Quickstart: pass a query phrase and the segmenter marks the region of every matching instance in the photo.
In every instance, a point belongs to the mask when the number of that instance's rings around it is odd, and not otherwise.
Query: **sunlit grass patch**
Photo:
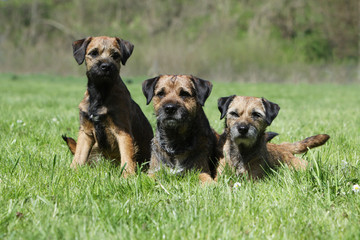
[[[217,107],[217,98],[234,94],[265,97],[281,106],[280,113],[269,129],[280,134],[271,142],[297,141],[309,136],[326,132],[332,138],[324,145],[300,156],[311,163],[306,171],[295,171],[282,166],[263,180],[255,182],[228,172],[219,178],[218,184],[200,186],[196,171],[178,177],[162,171],[155,180],[140,172],[126,179],[122,178],[120,169],[107,161],[101,161],[94,166],[84,166],[75,171],[69,168],[72,156],[61,138],[62,133],[76,138],[78,129],[78,105],[85,90],[86,82],[85,78],[70,78],[40,75],[19,76],[15,79],[10,75],[2,75],[0,79],[0,193],[0,239],[145,239],[237,239],[241,238],[270,239],[359,239],[360,195],[357,189],[360,182],[359,134],[360,116],[356,103],[360,102],[359,85],[307,84],[286,84],[214,83],[213,91],[205,105],[205,111],[213,128],[221,133],[224,125]],[[133,78],[132,83],[127,83],[133,97],[154,127],[155,123],[152,106],[145,106],[145,98],[141,92],[141,83],[145,78]]]

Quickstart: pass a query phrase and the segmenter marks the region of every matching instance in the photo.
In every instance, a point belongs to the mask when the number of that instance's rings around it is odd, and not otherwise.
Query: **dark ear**
[[[212,83],[206,80],[201,79],[193,76],[191,76],[191,80],[192,80],[195,86],[195,89],[197,101],[203,107],[206,100],[209,96],[211,92],[212,88]]]
[[[147,106],[150,103],[154,95],[154,89],[158,80],[159,80],[160,76],[157,77],[145,80],[142,85],[142,89],[143,93],[145,96],[147,100]]]
[[[125,65],[127,60],[131,55],[133,51],[134,47],[134,45],[127,41],[119,38],[116,38],[117,41],[120,47],[121,55],[121,62],[124,66]]]
[[[279,135],[278,133],[274,132],[265,132],[265,140],[266,142],[270,142],[273,138]]]
[[[90,42],[92,38],[90,37],[82,39],[73,42],[72,44],[73,50],[73,55],[78,64],[81,65],[83,62],[84,61],[87,47]]]
[[[279,105],[270,101],[269,101],[264,98],[262,98],[262,102],[264,106],[265,110],[266,118],[267,125],[268,124],[269,126],[276,117],[277,116],[280,109]]]
[[[231,95],[231,96],[219,98],[218,101],[218,108],[221,113],[221,115],[220,119],[223,119],[225,116],[229,106],[232,101],[236,95]]]

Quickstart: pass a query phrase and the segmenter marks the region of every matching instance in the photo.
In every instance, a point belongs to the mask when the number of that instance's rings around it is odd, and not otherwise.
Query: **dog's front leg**
[[[120,153],[121,163],[121,170],[125,165],[124,172],[124,177],[128,177],[127,176],[135,173],[136,166],[135,155],[135,146],[132,135],[128,132],[124,131],[119,131],[116,135],[117,140]]]
[[[222,174],[225,169],[226,165],[226,160],[225,156],[221,157],[219,160],[219,164],[218,164],[216,176],[214,180],[217,181]]]
[[[214,182],[214,180],[210,175],[209,173],[203,172],[201,174],[200,172],[199,178],[201,183],[210,183]]]
[[[199,175],[199,179],[202,184],[211,183],[215,182],[214,180],[208,172],[206,172],[202,171]]]
[[[206,154],[202,156],[200,156],[196,159],[194,159],[194,164],[195,162],[194,168],[198,171],[200,172],[199,177],[199,179],[202,185],[208,183],[210,183],[215,182],[213,178],[211,176],[211,172],[208,163],[207,156]]]
[[[92,148],[95,142],[94,136],[86,134],[84,131],[80,130],[77,143],[75,155],[73,160],[70,166],[72,168],[76,168],[78,164],[79,165],[84,165],[88,160],[89,155]]]
[[[149,177],[154,178],[156,177],[156,172],[160,170],[161,166],[160,161],[157,156],[155,152],[156,150],[152,149],[154,148],[153,146],[152,148],[150,163],[149,169],[147,174],[148,174]]]
[[[196,168],[200,170],[199,179],[202,185],[203,184],[211,183],[215,182],[211,175],[209,167],[205,164],[205,160],[204,163],[200,165],[199,164]]]

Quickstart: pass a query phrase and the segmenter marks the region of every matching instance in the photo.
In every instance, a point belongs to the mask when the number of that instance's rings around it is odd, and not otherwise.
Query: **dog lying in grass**
[[[212,86],[211,82],[187,75],[163,75],[144,81],[143,92],[147,100],[147,104],[153,101],[156,118],[157,119],[155,136],[152,142],[152,149],[149,173],[152,177],[163,167],[170,169],[175,173],[180,174],[192,170],[196,170],[200,171],[199,178],[202,183],[207,182],[213,182],[216,173],[218,156],[217,141],[217,134],[210,126],[209,122],[203,110],[204,104],[211,92]]]
[[[238,175],[246,174],[253,179],[258,179],[264,177],[267,168],[274,168],[284,163],[290,167],[296,169],[305,169],[308,163],[304,160],[293,155],[303,153],[312,148],[323,145],[330,137],[326,134],[322,134],[310,137],[298,142],[277,144],[267,143],[267,138],[266,129],[276,117],[280,109],[278,105],[263,98],[237,96],[233,96],[218,98],[218,108],[221,113],[221,119],[226,117],[224,133],[220,136],[220,144],[223,145],[223,151],[224,155],[220,160],[218,171],[220,175],[226,164]]]

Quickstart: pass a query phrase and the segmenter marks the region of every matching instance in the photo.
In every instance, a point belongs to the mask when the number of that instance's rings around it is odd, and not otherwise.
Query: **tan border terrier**
[[[76,169],[76,166],[91,162],[96,159],[101,155],[106,158],[111,159],[120,164],[124,171],[124,176],[135,173],[137,164],[141,164],[150,159],[150,146],[153,135],[152,128],[150,124],[138,105],[132,99],[130,93],[119,75],[121,64],[124,65],[132,53],[134,46],[129,42],[116,37],[110,37],[103,36],[99,37],[90,37],[73,42],[73,54],[75,59],[80,66],[85,60],[86,66],[86,74],[88,79],[87,88],[85,95],[79,106],[80,114],[80,126],[77,143],[71,138],[63,137],[74,156],[71,167]]]
[[[229,165],[232,170],[238,175],[246,174],[250,177],[254,179],[262,178],[265,174],[267,169],[271,168],[275,168],[283,163],[292,168],[299,169],[305,169],[308,162],[293,155],[303,153],[310,149],[322,145],[329,139],[329,135],[323,134],[310,137],[298,142],[277,144],[267,143],[267,138],[266,129],[272,122],[278,114],[280,107],[275,103],[269,101],[263,98],[240,96],[233,96],[218,98],[218,108],[221,113],[221,119],[225,117],[225,129],[220,138],[220,145],[223,145],[223,157],[220,161],[218,172],[221,173],[225,165]]]
[[[147,100],[148,105],[152,99],[157,122],[157,126],[155,136],[152,143],[152,150],[149,174],[154,175],[161,167],[165,167],[175,174],[181,174],[190,170],[196,170],[200,172],[199,178],[202,183],[207,182],[212,182],[216,174],[217,161],[218,161],[217,139],[215,131],[211,128],[208,120],[203,110],[204,103],[210,94],[212,89],[212,83],[192,76],[184,75],[163,75],[144,81],[143,92]]]

